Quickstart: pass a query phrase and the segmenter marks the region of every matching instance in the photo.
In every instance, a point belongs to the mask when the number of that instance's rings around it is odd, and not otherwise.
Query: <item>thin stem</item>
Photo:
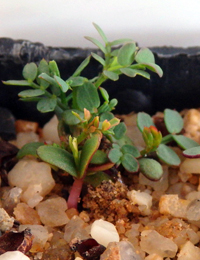
[[[161,142],[162,144],[166,144],[172,141],[173,141],[173,139],[172,134],[169,134],[163,137]]]
[[[79,179],[75,179],[71,189],[67,204],[69,209],[71,208],[75,208],[77,209],[78,204],[80,197],[81,192],[83,184],[83,178]]]
[[[103,82],[107,80],[107,78],[102,74],[101,74],[95,83],[95,85],[97,88],[102,85]]]

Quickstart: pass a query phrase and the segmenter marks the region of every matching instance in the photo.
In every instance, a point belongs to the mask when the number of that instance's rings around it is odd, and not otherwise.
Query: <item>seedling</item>
[[[177,165],[181,162],[176,154],[165,144],[173,138],[178,144],[188,148],[191,142],[184,137],[176,134],[183,128],[175,122],[180,121],[175,111],[165,110],[166,125],[170,134],[166,137],[162,138],[161,133],[153,126],[154,124],[150,116],[144,113],[139,113],[138,118],[138,126],[142,133],[146,146],[144,150],[140,152],[132,143],[126,135],[126,128],[125,124],[115,117],[112,112],[117,104],[117,99],[110,99],[107,90],[101,86],[108,79],[116,81],[122,73],[132,78],[139,75],[149,79],[150,77],[149,70],[155,72],[161,77],[163,73],[161,68],[156,64],[153,53],[148,49],[139,49],[133,41],[129,39],[122,39],[110,42],[102,30],[98,25],[94,24],[103,41],[104,44],[94,38],[88,37],[85,38],[94,43],[102,52],[102,56],[93,53],[83,61],[73,74],[67,79],[61,78],[59,69],[55,61],[48,62],[43,59],[38,65],[32,62],[24,66],[23,73],[24,80],[10,80],[3,83],[9,85],[17,85],[32,88],[19,92],[20,100],[37,102],[37,109],[42,113],[54,111],[57,116],[59,121],[58,128],[61,144],[46,145],[43,143],[33,143],[27,144],[18,152],[18,159],[28,155],[32,155],[62,170],[73,176],[74,182],[68,200],[68,208],[77,207],[83,183],[85,180],[95,186],[99,184],[104,179],[110,179],[105,171],[113,167],[117,167],[121,165],[129,172],[134,173],[140,170],[150,179],[158,180],[162,175],[162,167],[156,160],[145,157],[155,151],[159,158],[170,164]],[[90,61],[91,57],[97,60],[102,66],[102,72],[95,78],[89,79],[81,75],[81,74]],[[172,114],[174,118],[174,125],[178,126],[171,129],[170,119]],[[98,179],[93,177],[98,175]]]

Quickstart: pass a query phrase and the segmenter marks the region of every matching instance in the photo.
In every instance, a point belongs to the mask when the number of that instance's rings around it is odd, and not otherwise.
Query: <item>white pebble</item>
[[[111,242],[119,242],[119,235],[114,225],[111,223],[110,222],[100,219],[95,221],[94,221],[91,227],[91,235],[93,239],[94,239],[100,244],[106,247]]]
[[[134,206],[135,205],[137,204],[139,209],[143,215],[149,215],[151,212],[152,200],[152,196],[146,192],[142,192],[134,190],[130,191],[128,191],[127,195],[130,200]]]
[[[157,254],[163,257],[167,257],[174,258],[178,249],[177,245],[170,239],[163,236],[158,233],[157,231],[153,230],[146,230],[141,232],[141,238],[140,245],[142,250],[149,254]]]
[[[66,213],[65,212],[67,209],[67,204],[65,199],[61,197],[57,196],[58,197],[51,197],[48,199],[44,201],[39,203],[36,207],[38,214],[42,223],[47,226],[54,227],[60,226],[64,225],[69,222],[69,218],[68,218]]]
[[[147,256],[147,258],[146,256],[144,260],[163,260],[163,257],[160,256],[156,254],[151,254]]]
[[[17,136],[16,143],[18,148],[22,148],[25,144],[32,142],[39,142],[39,137],[36,133],[32,132],[21,132],[17,134]]]
[[[6,211],[2,208],[0,208],[0,230],[4,232],[10,230],[12,227],[14,222],[14,218],[9,216]]]
[[[180,167],[180,171],[184,173],[187,173],[200,174],[200,158],[191,159],[187,158],[181,163]]]
[[[40,184],[35,184],[33,185],[29,185],[28,187],[23,194],[21,198],[21,200],[27,203],[27,205],[28,205],[32,208],[33,208],[38,205],[37,204],[43,200],[43,198],[40,194],[42,190],[42,185]]]
[[[0,260],[29,260],[31,259],[19,251],[10,251],[5,253],[1,255],[0,256]]]
[[[45,141],[51,141],[51,142],[59,144],[60,143],[60,139],[58,135],[58,120],[56,116],[54,116],[51,120],[44,125],[43,130],[43,137]]]
[[[177,260],[195,260],[200,259],[200,248],[199,248],[195,246],[189,241],[187,241],[183,246],[180,251],[178,255],[178,256]]]
[[[43,196],[47,195],[52,189],[55,186],[55,182],[53,178],[51,173],[51,169],[50,165],[44,162],[38,162],[37,160],[33,159],[24,158],[17,163],[8,174],[8,180],[11,187],[15,186],[21,188],[24,192],[28,189],[30,185],[41,185],[41,189],[39,190],[35,190],[35,193],[40,195]],[[30,191],[32,196],[34,195],[32,191]],[[26,194],[27,196],[28,198],[28,194]]]

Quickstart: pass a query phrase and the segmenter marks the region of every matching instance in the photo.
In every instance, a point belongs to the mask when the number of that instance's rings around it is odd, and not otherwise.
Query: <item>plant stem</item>
[[[76,208],[77,210],[78,201],[79,203],[80,194],[82,189],[83,183],[83,178],[76,178],[74,181],[74,182],[71,189],[67,204],[68,205],[68,209],[71,208]]]
[[[95,85],[98,89],[99,85],[100,87],[102,83],[108,79],[102,74],[98,77],[98,78],[96,82],[95,81]]]
[[[173,139],[172,134],[169,134],[163,137],[161,142],[162,144],[166,144],[172,141],[173,141]]]

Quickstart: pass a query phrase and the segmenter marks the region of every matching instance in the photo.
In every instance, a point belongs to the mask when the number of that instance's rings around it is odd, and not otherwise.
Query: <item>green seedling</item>
[[[181,116],[177,111],[169,109],[164,109],[164,122],[167,130],[169,134],[163,137],[162,137],[161,133],[157,130],[155,126],[152,118],[147,114],[143,112],[138,113],[137,123],[138,127],[142,134],[146,145],[145,149],[140,152],[144,156],[153,152],[155,152],[158,158],[165,163],[169,165],[177,166],[181,163],[179,156],[175,153],[173,149],[166,145],[171,142],[175,141],[180,148],[185,149],[189,149],[183,152],[184,154],[187,151],[199,149],[199,144],[184,135],[180,134],[183,128],[183,120]],[[148,158],[142,158],[142,164],[141,171],[150,179],[154,177],[153,173],[147,174],[148,173],[144,171],[145,167],[151,168],[152,172],[155,172],[155,176],[160,176],[155,170],[155,163],[152,158],[150,162]],[[144,164],[147,163],[147,166]]]
[[[32,155],[50,164],[54,169],[58,168],[73,176],[74,182],[68,200],[68,208],[77,207],[82,187],[84,180],[96,187],[104,179],[109,179],[105,172],[113,167],[117,167],[121,165],[128,171],[132,173],[138,172],[140,168],[145,175],[152,179],[159,179],[162,174],[161,169],[158,162],[154,160],[153,164],[155,168],[157,167],[156,173],[152,173],[149,166],[152,159],[145,159],[148,164],[140,158],[154,151],[158,148],[158,157],[163,158],[162,154],[168,152],[167,147],[161,140],[161,135],[153,126],[152,121],[147,124],[144,122],[144,114],[140,114],[138,120],[143,122],[138,124],[140,129],[142,123],[143,138],[146,144],[145,150],[140,153],[126,135],[126,128],[125,124],[115,117],[112,112],[117,104],[117,99],[109,99],[109,94],[101,85],[107,80],[117,81],[121,73],[131,78],[139,75],[148,79],[150,78],[149,71],[155,72],[161,77],[163,73],[161,68],[156,64],[153,53],[148,48],[139,49],[135,43],[129,39],[122,39],[114,41],[108,41],[107,37],[99,26],[95,24],[94,25],[102,39],[103,43],[91,37],[85,37],[93,43],[101,50],[102,54],[93,53],[83,61],[73,74],[68,79],[62,79],[56,62],[43,60],[38,64],[32,62],[24,66],[22,73],[24,80],[9,80],[3,83],[10,85],[18,85],[27,88],[20,92],[19,96],[21,100],[26,102],[33,101],[37,103],[37,109],[42,113],[54,111],[59,121],[58,128],[61,144],[47,145],[43,143],[33,143],[27,144],[18,152],[18,159],[28,155]],[[102,65],[102,72],[96,77],[89,79],[83,76],[82,73],[89,63],[92,57]],[[174,133],[171,136],[173,139]]]

